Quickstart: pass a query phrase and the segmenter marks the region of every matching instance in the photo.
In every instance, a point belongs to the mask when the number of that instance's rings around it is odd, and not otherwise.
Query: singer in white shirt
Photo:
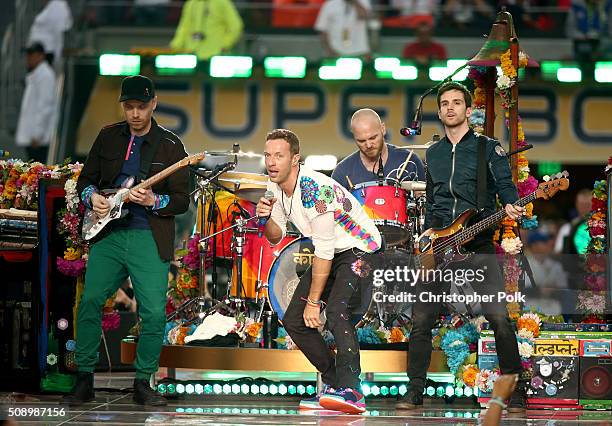
[[[348,303],[354,293],[359,291],[361,268],[367,260],[367,254],[378,251],[382,244],[380,233],[357,200],[342,186],[327,176],[300,165],[299,139],[292,131],[278,128],[268,133],[264,152],[266,168],[269,176],[268,190],[274,193],[273,199],[261,198],[256,209],[257,217],[270,217],[265,226],[265,235],[272,244],[278,243],[285,234],[287,222],[291,221],[303,235],[311,238],[314,246],[313,264],[302,276],[282,320],[287,332],[309,360],[321,373],[326,387],[323,393],[300,403],[300,407],[333,409],[355,414],[365,412],[365,402],[360,391],[360,379],[359,345],[354,327],[350,320],[352,314]],[[334,336],[337,348],[337,356],[333,357],[317,328],[321,326],[320,313],[325,306],[328,328]]]

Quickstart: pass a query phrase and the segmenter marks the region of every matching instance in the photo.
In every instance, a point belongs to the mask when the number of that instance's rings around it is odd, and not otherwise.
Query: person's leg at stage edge
[[[137,404],[157,406],[166,405],[166,399],[151,388],[150,383],[151,376],[157,372],[163,341],[163,336],[166,319],[165,311],[168,280],[169,262],[163,261],[159,256],[157,247],[151,231],[147,230],[131,230],[129,244],[131,248],[131,255],[127,260],[127,268],[133,284],[139,315],[141,319],[141,329],[138,341],[135,364],[136,373],[134,381],[134,392],[133,399]]]
[[[293,341],[304,354],[311,364],[316,367],[319,372],[321,372],[324,385],[323,391],[314,397],[301,400],[299,404],[299,409],[322,409],[319,403],[320,396],[324,393],[335,389],[336,385],[336,369],[334,357],[318,330],[306,326],[303,318],[303,314],[306,302],[303,300],[307,298],[310,288],[312,276],[312,267],[309,267],[300,280],[296,288],[291,301],[284,315],[282,322],[285,329]],[[329,279],[320,299],[325,300],[332,283]]]
[[[420,302],[419,297],[420,292],[431,292],[437,294],[441,292],[442,286],[436,283],[418,283],[417,296],[417,302],[413,305],[412,318],[412,327],[409,338],[408,345],[408,367],[407,374],[409,378],[409,383],[408,390],[404,397],[396,404],[396,409],[401,410],[410,410],[422,407],[423,403],[423,393],[426,383],[426,376],[430,363],[432,351],[432,329],[439,315],[441,305],[438,303]]]
[[[62,402],[73,405],[77,405],[94,400],[94,378],[93,374],[98,360],[98,353],[102,330],[101,322],[102,318],[102,309],[106,301],[118,288],[128,275],[125,265],[124,240],[121,233],[116,232],[109,235],[91,246],[85,279],[84,291],[78,306],[76,338],[76,362],[78,366],[77,381],[71,393],[62,398]]]
[[[354,294],[360,291],[360,279],[352,270],[351,264],[356,261],[357,257],[351,249],[336,255],[332,268],[333,284],[331,288],[326,308],[327,326],[334,337],[337,353],[335,362],[336,366],[337,386],[335,392],[329,392],[321,396],[320,401],[321,406],[326,409],[341,411],[352,414],[360,414],[366,411],[365,398],[361,393],[359,376],[361,371],[360,362],[359,345],[354,325],[351,320],[351,308],[350,303]]]
[[[496,298],[494,303],[483,304],[482,309],[485,317],[494,333],[501,374],[519,374],[519,380],[510,398],[508,405],[508,412],[523,412],[526,407],[526,383],[524,379],[520,379],[522,371],[522,367],[515,333],[508,315],[505,301],[498,302]],[[472,249],[476,254],[473,261],[473,268],[481,268],[486,271],[485,280],[481,286],[474,286],[475,293],[496,295],[504,290],[503,277],[496,257],[492,243],[488,242],[481,244],[476,243],[476,247]]]

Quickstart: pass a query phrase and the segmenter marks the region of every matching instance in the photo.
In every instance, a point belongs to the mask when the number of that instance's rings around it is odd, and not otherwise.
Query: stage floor
[[[47,425],[108,423],[115,425],[149,424],[212,425],[294,425],[298,424],[337,425],[431,425],[435,424],[454,425],[477,424],[484,411],[464,400],[448,405],[442,400],[425,400],[425,408],[410,412],[394,410],[395,400],[373,399],[368,401],[368,412],[361,416],[344,415],[329,411],[301,411],[297,409],[299,398],[242,397],[236,396],[228,397],[214,396],[198,397],[188,396],[169,400],[169,406],[160,408],[145,408],[132,404],[132,394],[121,391],[126,388],[131,387],[131,373],[114,373],[110,376],[99,372],[96,376],[96,401],[67,411],[65,416],[52,419],[23,417],[17,421],[19,425]],[[612,415],[610,411],[546,410],[528,410],[526,414],[518,416],[505,414],[500,424],[505,425],[595,425],[612,425]],[[58,407],[59,395],[29,395],[4,393],[0,395],[3,407]]]

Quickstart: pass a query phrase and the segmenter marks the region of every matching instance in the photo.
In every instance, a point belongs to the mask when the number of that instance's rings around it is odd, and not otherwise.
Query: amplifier
[[[579,394],[580,402],[585,408],[610,408],[612,405],[612,340],[597,339],[599,340],[582,340],[580,343],[580,390]]]

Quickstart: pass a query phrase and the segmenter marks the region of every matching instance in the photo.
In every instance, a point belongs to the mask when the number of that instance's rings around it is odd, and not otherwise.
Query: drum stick
[[[407,158],[400,168],[399,173],[398,171],[397,178],[399,182],[406,168],[408,163],[409,163],[414,151],[411,150]]]
[[[345,176],[350,187],[350,191],[351,190],[355,187],[354,186],[348,175]]]

